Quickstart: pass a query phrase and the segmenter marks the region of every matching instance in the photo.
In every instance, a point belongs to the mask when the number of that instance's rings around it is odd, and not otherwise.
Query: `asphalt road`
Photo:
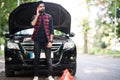
[[[77,73],[75,79],[76,80],[120,80],[120,58],[115,58],[108,56],[103,56],[87,55],[79,55],[78,58],[77,62],[78,64]]]
[[[92,55],[79,55],[78,53],[77,60],[77,72],[75,76],[74,75],[74,80],[120,80],[120,58],[115,58],[107,56],[102,56],[98,55],[100,56]],[[32,80],[33,77],[29,76],[25,76],[11,77],[9,78],[5,77],[4,72],[4,61],[3,59],[5,58],[1,57],[0,58],[0,80]],[[48,79],[44,76],[45,77],[40,77],[39,80],[46,80]],[[55,80],[59,80],[59,76],[58,78],[56,75]]]

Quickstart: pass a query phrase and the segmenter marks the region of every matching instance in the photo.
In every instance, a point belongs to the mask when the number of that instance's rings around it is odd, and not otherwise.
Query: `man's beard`
[[[40,11],[38,12],[41,13],[42,13],[46,10],[42,10]]]

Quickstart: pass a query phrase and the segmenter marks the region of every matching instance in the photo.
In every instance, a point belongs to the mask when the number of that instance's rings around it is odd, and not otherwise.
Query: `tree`
[[[8,29],[8,20],[10,12],[16,7],[16,0],[0,0],[0,44],[3,44],[4,42],[4,34]]]
[[[88,53],[88,31],[90,30],[89,23],[88,19],[84,19],[82,24],[83,28],[84,40],[84,53]]]
[[[106,47],[107,49],[107,46],[111,44],[111,41],[114,37],[114,33],[113,35],[114,31],[113,33],[114,28],[113,23],[110,18],[109,13],[108,15],[109,11],[110,1],[108,0],[86,0],[86,1],[88,5],[88,10],[90,14],[94,14],[95,15],[90,17],[92,18],[89,20],[92,20],[87,22],[89,23],[86,23],[86,21],[82,21],[85,22],[82,24],[86,24],[87,27],[83,27],[86,28],[88,27],[88,30],[85,30],[84,33],[84,42],[86,42],[86,44],[90,45],[92,45],[91,47],[92,49],[97,48],[103,48],[103,44],[105,49]],[[90,35],[94,35],[92,37],[93,41],[92,39],[93,43],[92,44],[87,40],[87,43],[86,41],[85,35],[87,38],[86,32],[90,31],[88,32],[90,32],[88,38]],[[93,22],[94,25],[91,25],[91,22]],[[92,11],[95,10],[97,11]],[[90,37],[89,39],[91,39]],[[83,46],[85,47],[85,45]],[[84,49],[85,52],[85,48]]]
[[[120,12],[120,2],[117,0],[116,1],[118,2],[115,3],[115,0],[110,0],[109,2],[110,4],[108,8],[109,10],[108,15],[109,13],[109,18],[111,19],[111,23],[115,23],[115,19],[114,21],[115,15],[115,5],[116,3],[116,10],[117,16],[116,14],[117,24],[117,37],[120,38],[120,26],[119,28],[120,24],[120,14],[119,16]]]
[[[16,2],[15,4],[16,0],[0,0],[0,35],[1,37],[5,36],[3,35],[6,30],[7,32],[8,26],[8,20],[10,12],[16,7]]]

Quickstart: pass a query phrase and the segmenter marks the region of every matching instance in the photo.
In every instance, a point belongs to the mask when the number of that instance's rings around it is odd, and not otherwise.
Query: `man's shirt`
[[[39,29],[38,31],[37,29],[37,35],[36,33],[35,40],[33,41],[40,42],[48,42],[45,30],[43,18]],[[53,21],[52,17],[50,17],[49,24],[50,34],[54,34]],[[33,21],[33,18],[32,19]]]

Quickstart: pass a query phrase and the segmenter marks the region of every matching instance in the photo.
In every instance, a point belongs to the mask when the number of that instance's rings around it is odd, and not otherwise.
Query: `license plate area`
[[[40,53],[40,58],[46,58],[45,53],[43,52]],[[51,58],[54,58],[53,52],[51,52]]]

